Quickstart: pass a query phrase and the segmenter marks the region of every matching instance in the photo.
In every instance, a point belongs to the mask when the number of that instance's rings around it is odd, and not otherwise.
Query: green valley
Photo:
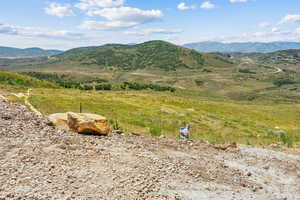
[[[29,99],[32,104],[45,115],[60,112],[72,111],[78,112],[80,102],[83,106],[84,111],[104,115],[110,119],[112,126],[122,129],[127,132],[136,132],[177,137],[179,127],[186,123],[192,123],[192,139],[199,140],[207,140],[211,143],[228,143],[235,142],[256,145],[266,145],[276,143],[288,146],[298,145],[300,140],[299,132],[300,72],[296,50],[263,54],[245,54],[231,53],[203,54],[192,50],[161,41],[152,41],[136,45],[125,45],[111,44],[98,47],[89,47],[73,49],[54,56],[25,59],[5,60],[0,60],[0,69],[14,73],[3,72],[7,77],[10,73],[11,80],[2,81],[11,91],[18,89],[34,88]],[[31,80],[32,84],[20,80]],[[275,62],[274,57],[283,61]],[[10,97],[14,100],[21,101],[14,97]],[[286,58],[293,61],[286,62]]]

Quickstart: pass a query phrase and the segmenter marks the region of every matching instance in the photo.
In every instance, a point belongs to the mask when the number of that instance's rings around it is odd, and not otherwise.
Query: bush
[[[112,90],[112,85],[110,84],[99,84],[101,85],[96,85],[95,88],[97,91],[102,90]]]
[[[42,80],[46,80],[57,84],[62,87],[67,88],[79,88],[84,89],[80,87],[80,84],[102,83],[104,83],[108,82],[108,80],[100,78],[94,78],[92,77],[89,79],[88,80],[76,81],[76,77],[72,76],[72,74],[60,74],[54,73],[36,72],[22,72],[22,74],[36,78]]]
[[[152,126],[151,128],[150,126],[150,134],[153,136],[160,136],[162,131],[160,127],[156,126]]]
[[[280,129],[275,129],[277,130],[270,130],[268,131],[268,135],[272,137],[280,137],[286,134],[286,132],[285,131]]]
[[[58,81],[57,84],[62,87],[67,88],[79,88],[80,87],[80,83],[76,82],[73,82],[69,81],[71,82],[65,81]]]
[[[208,73],[212,72],[212,70],[204,68],[202,71],[203,72],[208,72]]]
[[[195,80],[195,82],[197,86],[201,86],[204,85],[204,81],[200,80]]]
[[[278,79],[274,81],[273,84],[278,87],[280,87],[284,85],[293,84],[297,83],[296,82],[292,80],[288,79]]]
[[[93,78],[90,80],[85,80],[84,83],[107,83],[108,81],[108,80],[100,78]]]
[[[87,90],[85,91],[93,90],[93,86],[87,85],[82,85],[84,86],[79,86],[79,89],[82,90]]]
[[[294,146],[293,145],[294,141],[293,143],[293,138],[284,134],[283,135],[282,134],[280,138],[282,143],[282,144],[290,148]]]
[[[268,135],[272,137],[276,137],[279,138],[281,144],[286,146],[288,147],[292,147],[294,142],[293,143],[293,139],[292,137],[287,135],[287,134],[284,130],[278,129],[274,130],[270,130],[268,131]]]
[[[121,89],[126,90],[126,89],[139,90],[150,89],[156,91],[166,91],[175,92],[176,90],[177,89],[167,86],[163,86],[152,84],[146,84],[133,82],[133,83],[128,82],[124,82],[121,86]]]
[[[239,72],[242,73],[256,74],[257,73],[250,71],[252,70],[246,69],[239,69]]]

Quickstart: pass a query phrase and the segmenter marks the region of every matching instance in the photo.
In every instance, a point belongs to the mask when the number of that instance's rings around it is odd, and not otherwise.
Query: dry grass
[[[153,130],[157,133],[177,138],[179,127],[186,123],[192,124],[192,139],[201,140],[208,140],[212,143],[228,143],[235,142],[256,145],[264,145],[282,142],[282,138],[270,134],[271,131],[278,127],[287,132],[286,134],[293,144],[299,143],[300,139],[300,124],[299,126],[300,113],[296,111],[300,109],[300,105],[294,104],[278,104],[270,102],[237,102],[228,100],[216,99],[199,95],[188,95],[188,93],[165,93],[146,91],[125,91],[95,92],[83,92],[78,90],[62,89],[34,89],[32,93],[33,95],[30,99],[31,103],[43,113],[47,114],[70,111],[79,112],[79,103],[83,104],[84,112],[94,113],[104,115],[112,122],[118,121],[121,127],[126,131],[149,133]]]

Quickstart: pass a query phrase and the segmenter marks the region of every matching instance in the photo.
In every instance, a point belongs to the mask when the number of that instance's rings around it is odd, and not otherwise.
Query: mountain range
[[[210,42],[201,42],[197,43],[191,43],[183,45],[185,47],[190,48],[196,50],[200,52],[204,52],[208,53],[215,52],[232,52],[251,53],[255,52],[260,53],[268,53],[276,51],[291,49],[300,49],[300,42],[274,42],[266,43],[256,42],[234,43],[211,42]]]
[[[0,58],[22,58],[31,57],[48,56],[55,55],[61,53],[63,52],[59,50],[46,50],[39,48],[30,48],[22,49],[18,48],[6,47],[0,46]]]
[[[300,49],[300,42],[276,42],[264,43],[256,42],[234,43],[210,42],[201,42],[197,43],[192,43],[184,44],[183,47],[195,50],[199,52],[208,53],[213,53],[217,52],[228,53],[238,52],[243,53],[267,53],[284,50],[293,49]],[[25,49],[0,46],[0,58],[25,58],[45,56],[51,56],[63,53],[65,52],[58,50],[47,50],[39,48],[25,48]],[[127,54],[134,49],[138,50],[135,52],[141,52],[140,49],[154,42],[152,41],[140,44],[130,43],[125,45],[121,44],[108,44],[101,46],[89,47],[77,48],[69,50],[65,55],[69,55],[75,53],[81,52],[85,52],[90,55],[87,57],[93,57],[92,54],[99,53],[107,52],[108,49],[112,50],[120,47],[125,50],[125,49],[129,50]],[[155,44],[160,44],[157,40]],[[187,50],[180,52],[187,52]],[[177,50],[179,47],[177,45]]]
[[[254,53],[228,52],[227,53],[219,52],[211,53],[211,54],[224,57],[226,59],[235,59],[233,60],[249,59],[253,60],[257,63],[261,64],[265,63],[269,65],[279,64],[286,65],[292,64],[293,65],[299,65],[300,61],[300,49],[288,49],[290,50],[285,50],[277,51],[269,53]]]

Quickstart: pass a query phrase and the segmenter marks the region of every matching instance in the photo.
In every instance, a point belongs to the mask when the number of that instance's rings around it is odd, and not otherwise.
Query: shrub
[[[286,134],[286,132],[285,131],[280,129],[275,129],[277,130],[270,130],[268,131],[268,135],[272,137],[280,137]]]
[[[151,126],[149,131],[152,136],[160,136],[162,131],[160,127],[156,126],[152,126],[152,128]]]
[[[93,90],[93,86],[87,85],[82,85],[84,86],[79,86],[80,91],[81,90],[85,90],[88,91],[89,90]]]
[[[36,78],[41,80],[45,80],[56,83],[57,84],[62,87],[67,88],[80,88],[80,84],[100,83],[104,83],[108,82],[108,80],[100,78],[94,78],[92,77],[89,79],[88,80],[76,81],[76,77],[75,77],[71,74],[60,74],[54,73],[36,72],[22,72],[22,74]]]
[[[256,74],[256,73],[248,69],[239,69],[239,72],[242,73]]]
[[[278,79],[274,81],[273,82],[273,83],[275,86],[280,87],[284,85],[293,84],[297,83],[296,82],[292,80],[288,79]]]
[[[282,134],[280,138],[282,143],[282,144],[290,148],[294,146],[293,145],[294,141],[293,143],[293,138],[284,134],[283,135]]]
[[[208,72],[208,73],[212,72],[212,70],[204,68],[202,71],[203,72]]]
[[[139,90],[150,89],[156,91],[166,91],[175,92],[176,90],[177,89],[167,86],[163,86],[152,84],[146,84],[133,82],[133,83],[128,82],[124,82],[121,86],[121,89],[126,89]]]
[[[201,86],[204,85],[204,81],[200,80],[195,80],[195,82],[197,86]]]
[[[110,84],[99,84],[101,85],[96,85],[95,88],[97,91],[102,90],[112,90],[112,85]]]

